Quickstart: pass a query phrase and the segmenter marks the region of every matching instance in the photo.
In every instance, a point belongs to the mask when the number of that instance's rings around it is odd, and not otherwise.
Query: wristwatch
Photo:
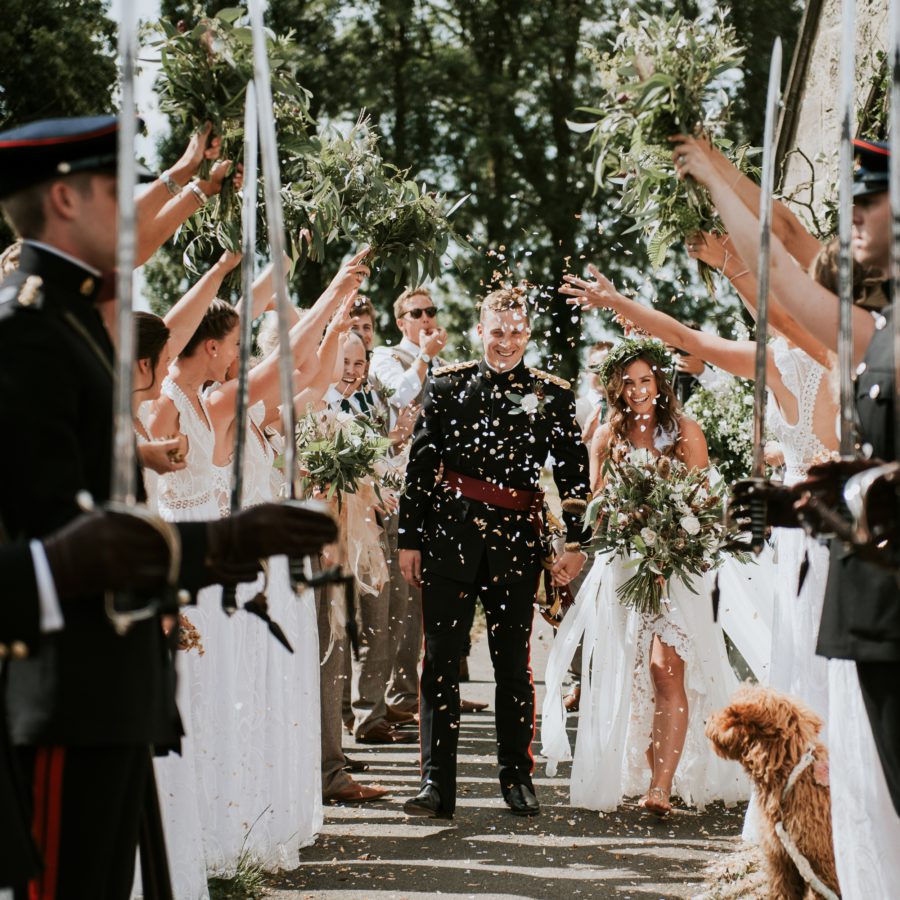
[[[417,357],[427,365],[432,362],[432,357],[427,353],[423,351],[420,351]]]

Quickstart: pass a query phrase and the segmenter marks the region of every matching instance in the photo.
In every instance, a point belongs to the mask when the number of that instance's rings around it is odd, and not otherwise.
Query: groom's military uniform
[[[501,788],[505,797],[516,784],[533,790],[534,690],[530,667],[530,634],[541,560],[541,470],[550,455],[554,458],[553,475],[562,499],[584,500],[588,494],[587,454],[575,418],[575,398],[566,381],[520,364],[509,372],[497,373],[483,360],[434,369],[413,438],[407,472],[407,489],[400,506],[400,548],[422,551],[425,657],[421,685],[420,718],[423,781],[439,789],[443,814],[454,812],[459,711],[458,667],[468,610],[479,596],[486,613],[490,649],[496,680],[496,719]],[[578,516],[564,511],[567,541],[580,543],[585,535]]]

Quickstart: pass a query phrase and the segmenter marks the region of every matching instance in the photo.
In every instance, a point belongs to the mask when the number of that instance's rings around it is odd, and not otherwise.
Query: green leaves
[[[706,191],[695,184],[676,178],[669,139],[676,133],[704,136],[725,151],[731,145],[721,136],[729,114],[727,98],[721,90],[721,78],[742,62],[742,52],[736,43],[736,36],[721,11],[714,16],[688,20],[678,13],[655,16],[630,9],[622,14],[619,33],[611,52],[601,53],[591,46],[587,52],[596,65],[602,92],[598,103],[580,110],[597,118],[592,122],[568,123],[576,133],[591,133],[589,144],[594,153],[593,171],[596,190],[608,183],[621,184],[620,210],[635,221],[634,229],[643,231],[652,267],[661,267],[672,244],[699,230],[717,230],[717,221]],[[744,161],[743,149],[732,151],[735,158]]]
[[[451,240],[459,240],[448,222],[447,200],[408,179],[408,173],[385,163],[378,150],[378,138],[363,115],[345,137],[333,129],[318,129],[309,109],[310,95],[296,80],[297,49],[291,33],[271,36],[267,42],[278,143],[283,207],[288,244],[295,259],[322,261],[327,245],[339,239],[371,247],[374,259],[394,274],[396,283],[418,284],[438,275]],[[251,30],[238,24],[245,12],[237,7],[228,7],[185,33],[162,22],[163,39],[158,42],[163,67],[157,84],[161,110],[196,129],[209,120],[222,140],[222,157],[241,163],[243,150],[243,112],[247,85],[254,75]],[[239,249],[241,212],[239,199],[224,192],[185,224],[179,238],[185,246],[185,265],[196,272],[215,242],[229,249]],[[262,175],[259,182],[258,251],[265,255],[268,244]],[[309,234],[308,242],[300,238],[301,232]]]

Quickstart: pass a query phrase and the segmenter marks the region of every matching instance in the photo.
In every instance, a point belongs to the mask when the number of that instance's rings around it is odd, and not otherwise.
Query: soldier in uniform
[[[489,643],[496,681],[496,720],[501,793],[514,814],[535,816],[540,810],[533,786],[534,691],[529,660],[533,608],[542,558],[540,533],[542,505],[539,477],[549,454],[555,459],[554,476],[561,498],[583,501],[589,492],[586,452],[575,417],[575,398],[566,381],[524,365],[523,357],[531,333],[526,300],[519,290],[507,289],[489,294],[482,305],[478,330],[484,344],[484,359],[435,369],[413,437],[407,474],[407,490],[400,507],[400,563],[405,579],[422,588],[426,656],[421,680],[420,725],[422,780],[420,792],[403,807],[409,815],[452,817],[455,807],[459,704],[458,667],[468,614],[479,597],[486,612]],[[555,584],[568,584],[584,566],[582,526],[576,515],[565,513],[568,543],[551,567]]]
[[[890,548],[871,561],[875,553],[835,537],[832,541],[829,573],[816,652],[829,658],[830,715],[842,733],[831,738],[833,816],[838,873],[845,897],[884,895],[900,871],[892,852],[900,838],[900,566],[895,534]],[[798,511],[806,524],[816,524],[818,509],[835,510],[839,505],[843,483],[848,476],[879,463],[897,462],[894,414],[897,361],[893,349],[892,309],[888,307],[874,316],[860,309],[853,309],[854,404],[862,459],[829,463],[811,468],[808,480],[788,489],[769,484],[741,483],[735,497],[736,515],[748,515],[750,500],[761,495],[766,500],[770,524],[798,526]],[[856,166],[854,174],[853,243],[854,262],[888,275],[890,265],[890,206],[887,192],[890,150],[886,144],[856,140]],[[838,304],[833,295],[802,292],[778,298],[786,310],[826,346],[837,349]],[[871,738],[853,720],[864,715],[868,716]],[[830,515],[821,530],[832,532]],[[884,802],[885,783],[893,805]],[[891,284],[886,282],[885,293],[891,298]],[[880,763],[884,779],[874,770]],[[858,691],[851,677],[855,669]]]
[[[98,504],[109,499],[112,449],[113,347],[95,305],[104,275],[114,268],[117,236],[116,180],[117,120],[110,116],[37,122],[0,134],[0,207],[23,241],[19,268],[0,283],[0,466],[5,474],[0,490],[0,512],[13,542],[43,537],[79,515],[78,494],[88,492]],[[151,778],[150,745],[177,745],[180,727],[174,703],[174,668],[158,616],[139,621],[121,637],[106,619],[102,595],[94,593],[66,606],[62,628],[11,646],[5,677],[8,728],[32,794],[34,830],[44,866],[30,896],[116,900],[130,897],[139,825]],[[270,504],[220,522],[177,525],[181,548],[180,585],[190,591],[210,583],[254,578],[260,558],[282,553],[300,557],[334,538],[335,527],[329,518]]]

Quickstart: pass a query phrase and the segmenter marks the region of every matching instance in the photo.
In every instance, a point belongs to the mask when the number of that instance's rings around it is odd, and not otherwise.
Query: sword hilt
[[[750,518],[751,548],[754,553],[758,555],[763,549],[765,542],[767,522],[767,501],[760,497],[755,497],[750,502]]]
[[[289,564],[292,587],[296,591],[298,584],[314,588],[342,584],[344,588],[344,597],[346,616],[346,631],[355,660],[359,660],[359,639],[356,618],[356,603],[355,580],[353,574],[345,574],[339,564],[312,575],[308,576],[305,569],[305,558],[290,559]]]

